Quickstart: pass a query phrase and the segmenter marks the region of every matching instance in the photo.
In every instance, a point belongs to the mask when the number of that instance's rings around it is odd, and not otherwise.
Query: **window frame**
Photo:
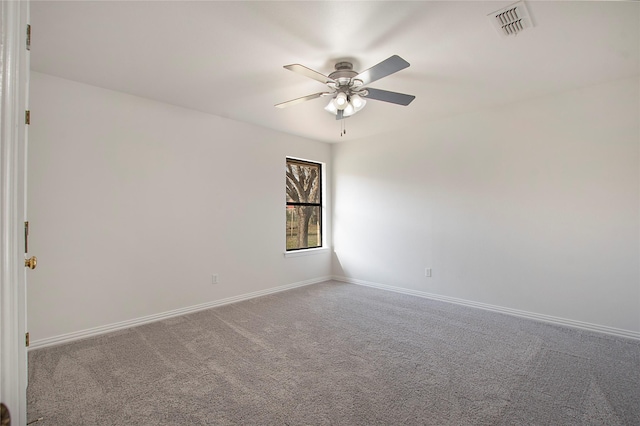
[[[285,173],[285,207],[294,206],[300,206],[319,207],[319,213],[318,215],[320,244],[312,247],[292,248],[287,248],[286,225],[285,226],[285,256],[310,254],[314,251],[318,251],[326,249],[325,227],[326,223],[324,200],[325,198],[324,190],[325,184],[325,164],[321,162],[288,156],[285,159],[285,171],[289,163],[318,167],[319,172],[318,181],[318,202],[310,203],[289,201],[286,190],[286,182],[287,178]],[[285,213],[286,216],[286,208]]]

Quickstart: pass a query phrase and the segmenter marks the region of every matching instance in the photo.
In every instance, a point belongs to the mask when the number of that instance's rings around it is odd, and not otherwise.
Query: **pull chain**
[[[345,134],[346,136],[346,125],[343,118],[343,120],[339,120],[341,121],[341,131],[340,135],[342,138]]]

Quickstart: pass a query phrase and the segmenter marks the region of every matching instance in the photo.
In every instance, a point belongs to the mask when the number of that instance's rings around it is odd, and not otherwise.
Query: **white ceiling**
[[[527,1],[527,6],[535,26],[512,38],[501,38],[488,20],[487,14],[513,3],[509,1],[431,2],[205,2],[31,1],[32,44],[31,67],[35,71],[177,105],[321,141],[336,142],[394,131],[417,123],[612,80],[640,75],[640,2],[607,2]],[[340,123],[323,109],[328,100],[321,98],[280,110],[272,105],[324,90],[323,84],[284,69],[283,64],[299,63],[327,75],[339,59],[351,59],[357,71],[362,71],[396,53],[410,63],[411,67],[373,83],[371,87],[416,95],[414,102],[406,107],[371,100],[363,111],[346,120],[347,136],[340,137]]]

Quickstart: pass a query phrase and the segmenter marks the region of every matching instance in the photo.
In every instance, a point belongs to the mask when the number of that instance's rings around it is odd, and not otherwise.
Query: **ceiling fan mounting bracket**
[[[335,64],[335,70],[337,71],[348,70],[352,70],[353,68],[353,64],[350,62],[346,61],[342,61]]]

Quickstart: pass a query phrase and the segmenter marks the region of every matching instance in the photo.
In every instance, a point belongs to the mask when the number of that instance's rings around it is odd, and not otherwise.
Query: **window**
[[[322,247],[322,164],[295,159],[286,158],[286,250],[288,251]]]

